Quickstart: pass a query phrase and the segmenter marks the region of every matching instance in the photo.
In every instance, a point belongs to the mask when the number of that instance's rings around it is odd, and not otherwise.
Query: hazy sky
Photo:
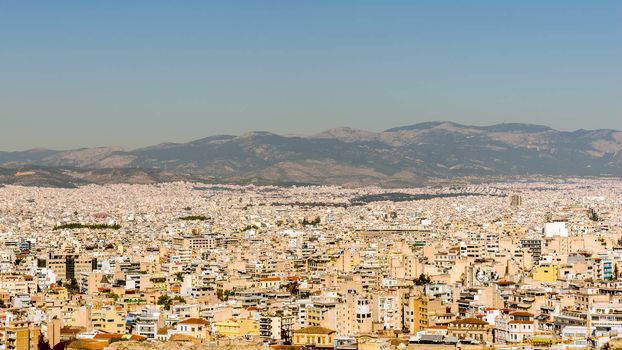
[[[84,146],[115,145],[131,148],[167,141],[182,142],[216,134],[238,134],[257,129],[281,133],[312,134],[338,125],[377,131],[423,121],[446,120],[478,125],[505,122],[539,123],[565,130],[584,128],[622,128],[622,0],[526,0],[514,1],[319,0],[83,1],[6,1],[0,1],[0,150],[18,150],[36,147],[64,149]]]

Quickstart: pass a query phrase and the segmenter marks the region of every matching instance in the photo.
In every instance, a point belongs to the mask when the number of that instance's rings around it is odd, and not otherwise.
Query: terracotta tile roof
[[[265,277],[267,278],[262,278],[258,281],[263,282],[278,281],[282,280],[278,277]]]
[[[210,323],[209,321],[199,318],[189,318],[178,322],[178,324],[182,324],[205,325],[209,325]]]
[[[83,331],[85,329],[82,327],[62,327],[60,333],[63,334],[77,334]]]
[[[464,324],[483,325],[488,325],[488,323],[482,320],[475,318],[463,318],[465,319],[460,319],[450,322],[450,324]]]
[[[294,333],[303,334],[332,334],[336,332],[336,331],[326,328],[318,326],[310,326],[308,327],[303,328],[296,330],[294,330]]]
[[[529,317],[533,317],[535,315],[528,312],[518,311],[514,312],[511,312],[510,315],[517,316]]]
[[[97,333],[92,339],[99,340],[122,339],[137,340],[142,340],[146,339],[146,337],[137,335],[116,334],[108,333]]]
[[[66,348],[72,349],[95,350],[102,350],[109,344],[91,340],[85,339],[81,339],[79,340],[75,340],[68,344]]]
[[[169,327],[163,327],[159,329],[157,333],[159,335],[167,335],[169,330],[172,328]]]

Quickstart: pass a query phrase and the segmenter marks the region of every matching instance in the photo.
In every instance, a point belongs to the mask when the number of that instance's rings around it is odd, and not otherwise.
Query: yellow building
[[[52,299],[63,300],[69,300],[69,294],[66,288],[65,288],[61,286],[56,286],[52,288],[51,288],[49,294],[48,292],[47,296]]]
[[[163,274],[162,273],[155,275],[155,274],[151,276],[150,281],[152,285],[155,290],[164,291],[166,291],[168,286],[167,277]]]
[[[117,334],[125,334],[125,321],[123,316],[112,307],[108,307],[106,308],[92,309],[91,313],[91,317],[92,327],[95,329],[101,330],[108,333]]]
[[[250,335],[259,335],[259,323],[254,320],[244,319],[240,320],[230,319],[217,322],[214,324],[217,332],[220,336],[229,337],[236,337]]]
[[[37,349],[40,332],[40,328],[26,321],[18,321],[16,322],[10,322],[0,329],[0,336],[5,349],[16,350],[22,350]]]
[[[414,327],[417,331],[421,331],[429,326],[428,311],[428,297],[421,297],[413,300],[413,309],[414,313],[413,321]]]
[[[293,332],[292,345],[297,346],[302,346],[311,345],[317,348],[321,348],[325,349],[334,347],[334,340],[336,333],[336,331],[322,327],[316,326],[311,326],[296,330]]]
[[[423,295],[410,295],[406,300],[405,315],[404,322],[410,333],[415,333],[423,330],[429,326],[429,312],[428,308],[429,298]]]
[[[540,282],[547,282],[551,283],[556,282],[559,274],[559,266],[551,264],[552,265],[541,265],[534,268],[533,273],[533,280]]]

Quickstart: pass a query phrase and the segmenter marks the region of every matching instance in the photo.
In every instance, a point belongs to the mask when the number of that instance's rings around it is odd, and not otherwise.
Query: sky
[[[484,125],[507,122],[544,124],[561,130],[608,128],[622,129],[622,1],[614,0],[429,1],[403,0],[245,0],[200,1],[116,0],[92,1],[36,0],[28,1],[0,1],[0,151],[10,151],[41,147],[59,149],[114,145],[129,149],[165,142],[184,142],[212,135],[267,131],[284,134],[310,135],[335,127],[346,126],[374,131],[426,121],[447,120],[465,124]]]

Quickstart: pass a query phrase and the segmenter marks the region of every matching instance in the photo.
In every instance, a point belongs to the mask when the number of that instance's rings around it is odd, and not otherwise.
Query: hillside
[[[622,133],[614,130],[579,130],[572,132],[558,131],[545,126],[521,124],[501,124],[489,126],[470,126],[447,122],[430,122],[388,129],[383,132],[372,132],[346,128],[337,128],[307,137],[288,137],[266,132],[253,132],[238,136],[219,135],[185,143],[166,143],[130,151],[111,147],[61,151],[38,149],[20,152],[0,152],[0,167],[6,168],[0,174],[0,183],[52,184],[65,181],[58,177],[71,176],[75,184],[122,182],[140,183],[187,179],[215,180],[228,182],[285,183],[403,186],[425,184],[428,180],[441,178],[539,175],[562,176],[583,176],[622,175]],[[15,169],[26,166],[49,167],[34,179],[15,175]]]

